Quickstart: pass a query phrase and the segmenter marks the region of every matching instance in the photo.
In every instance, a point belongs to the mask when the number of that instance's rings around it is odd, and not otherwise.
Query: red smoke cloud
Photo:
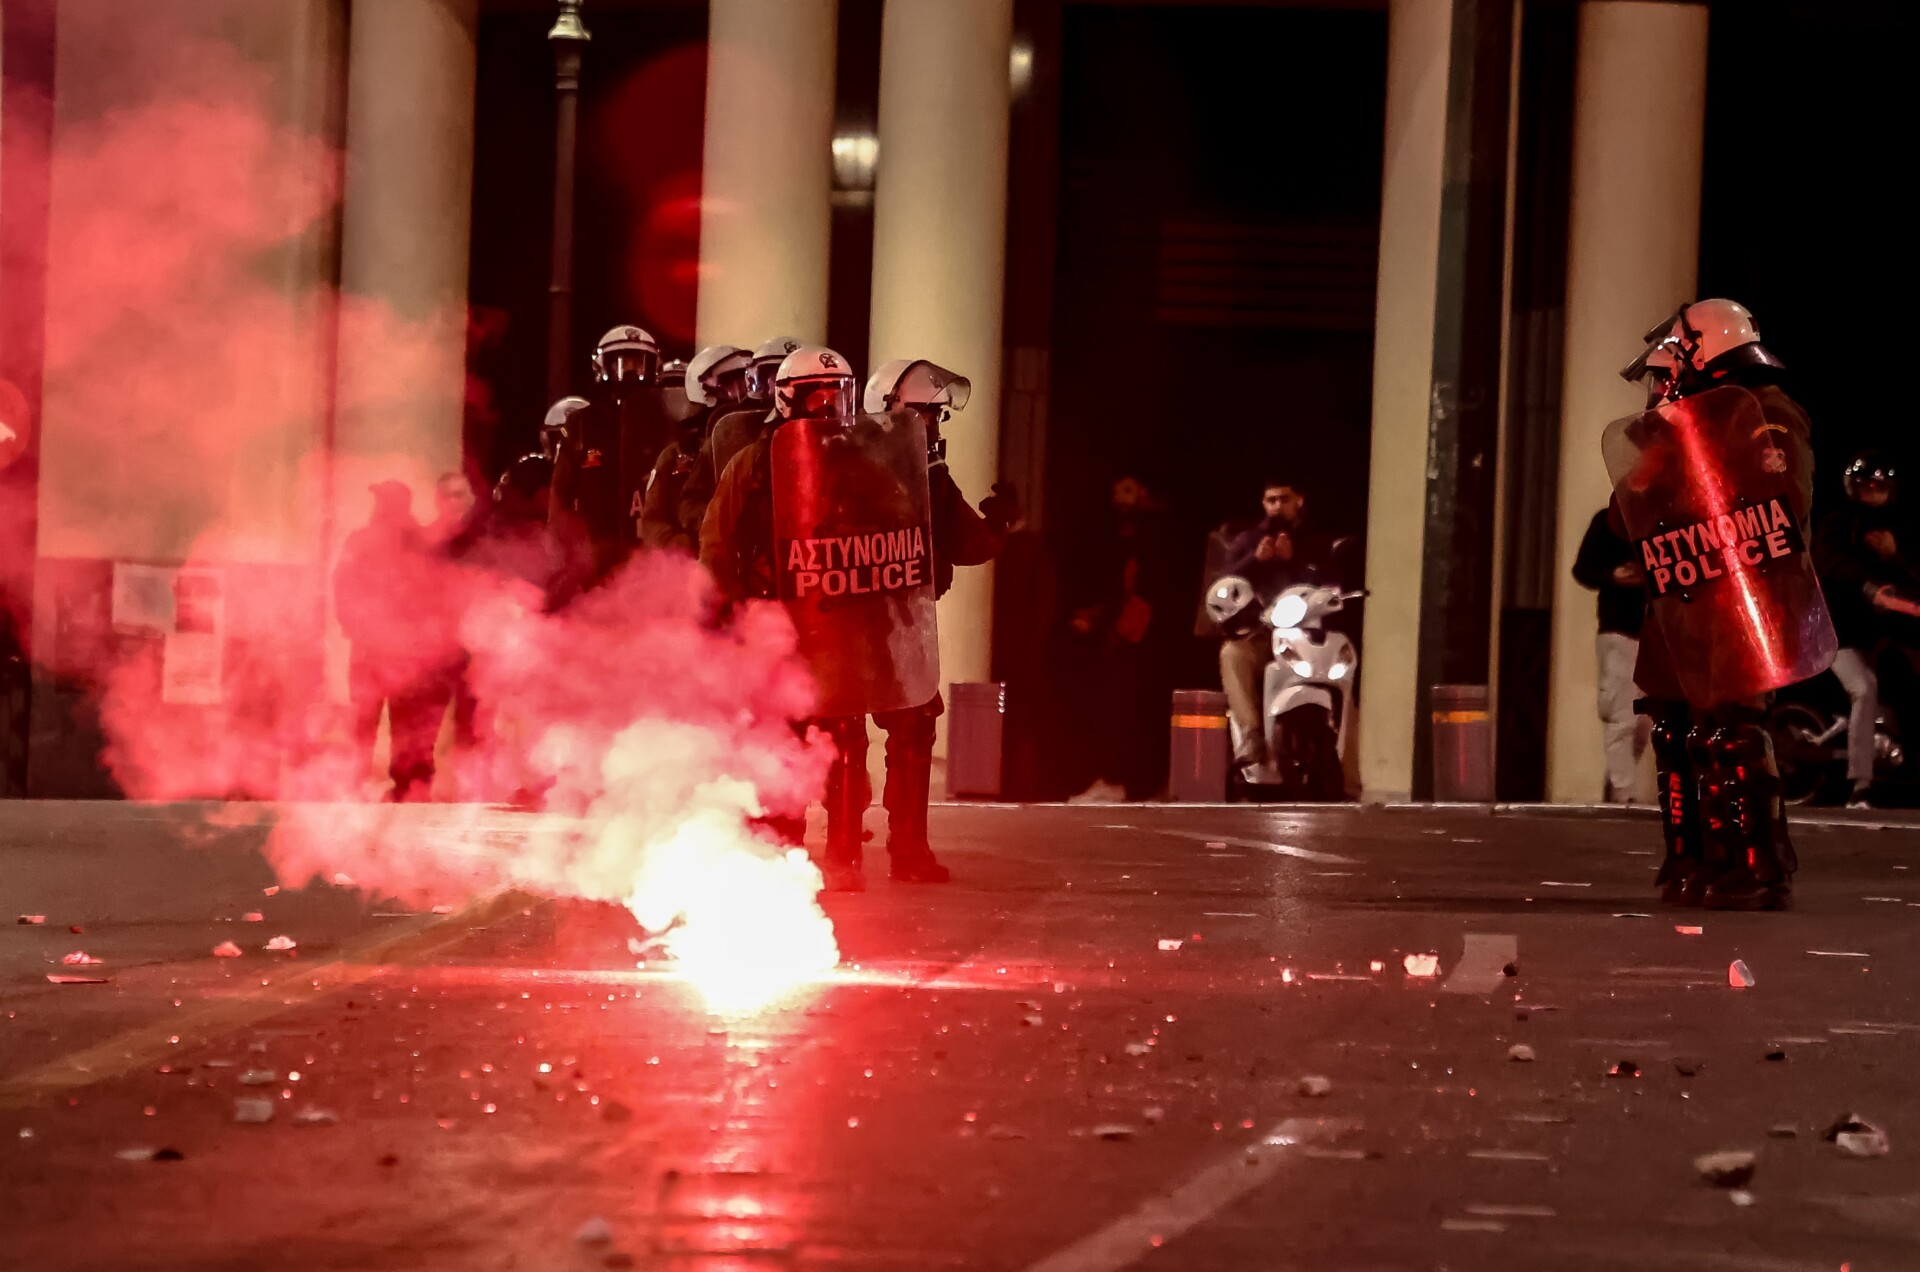
[[[408,682],[466,658],[481,725],[457,761],[467,789],[489,797],[538,791],[545,807],[523,835],[484,834],[488,815],[474,808],[424,835],[420,820],[361,805],[370,759],[323,686],[329,537],[363,520],[369,480],[430,478],[409,455],[336,461],[325,447],[330,343],[380,350],[378,363],[333,410],[367,412],[409,400],[449,330],[466,330],[465,313],[404,317],[369,297],[341,297],[323,281],[343,168],[332,145],[282,118],[280,85],[230,45],[163,26],[164,18],[121,4],[75,6],[61,88],[92,111],[65,111],[56,139],[48,337],[48,424],[42,484],[42,556],[182,563],[181,576],[160,581],[156,638],[100,642],[94,666],[110,770],[134,798],[244,797],[287,801],[268,849],[286,883],[345,875],[366,889],[414,899],[484,894],[507,886],[624,904],[666,940],[722,1005],[751,1005],[771,984],[828,969],[837,958],[812,865],[754,835],[759,816],[802,812],[824,783],[827,749],[794,733],[814,695],[783,610],[751,605],[722,623],[706,574],[687,556],[650,555],[556,615],[524,581],[541,560],[456,563],[419,545],[378,560],[378,603],[353,634]],[[540,558],[539,537],[521,534],[520,550]]]

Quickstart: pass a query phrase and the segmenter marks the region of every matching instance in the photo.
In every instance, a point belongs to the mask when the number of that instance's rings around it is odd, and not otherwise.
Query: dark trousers
[[[371,759],[383,706],[388,712],[390,737],[389,772],[394,785],[391,797],[395,802],[428,798],[434,774],[434,746],[445,711],[453,696],[456,671],[446,666],[420,670],[412,660],[366,653],[356,646],[349,661],[349,690],[354,740],[361,754]]]

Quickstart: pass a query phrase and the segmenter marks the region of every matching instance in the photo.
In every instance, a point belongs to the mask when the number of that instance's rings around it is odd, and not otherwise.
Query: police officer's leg
[[[1831,669],[1850,697],[1847,755],[1847,773],[1853,798],[1863,800],[1873,780],[1877,721],[1879,710],[1879,682],[1869,653],[1855,648],[1841,648],[1836,655]]]
[[[1698,905],[1704,892],[1705,878],[1698,801],[1698,775],[1689,743],[1693,719],[1685,703],[1658,699],[1641,699],[1633,703],[1636,711],[1653,721],[1649,740],[1654,752],[1666,855],[1656,880],[1665,901],[1673,904]]]
[[[829,772],[825,798],[827,817],[826,871],[829,890],[845,891],[862,890],[862,821],[870,796],[866,772],[866,721],[864,716],[832,718],[821,723],[834,745],[834,758]]]
[[[935,859],[929,845],[927,824],[932,758],[937,719],[944,711],[944,701],[939,695],[920,707],[875,715],[875,722],[886,732],[886,782],[883,798],[889,821],[888,849],[892,879],[907,882],[948,882],[951,873]]]
[[[1788,834],[1780,783],[1763,704],[1743,704],[1717,709],[1701,750],[1705,761],[1701,778],[1701,825],[1710,875],[1705,894],[1705,905],[1718,909],[1779,909],[1787,905],[1798,860]]]

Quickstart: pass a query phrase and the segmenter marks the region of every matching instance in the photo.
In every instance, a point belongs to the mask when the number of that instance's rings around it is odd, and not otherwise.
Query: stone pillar
[[[428,512],[428,486],[437,475],[461,466],[472,189],[478,0],[356,0],[350,28],[345,180],[342,216],[340,361],[334,447],[347,526],[364,517],[364,487],[369,476],[394,476],[416,486],[416,512]]]
[[[1605,787],[1601,730],[1595,710],[1596,677],[1594,597],[1570,578],[1571,565],[1588,522],[1611,494],[1599,447],[1605,425],[1644,406],[1644,393],[1616,375],[1640,350],[1644,330],[1696,294],[1709,19],[1706,6],[1621,0],[1589,1],[1581,8],[1573,147],[1549,734],[1548,795],[1555,802],[1593,802]]]
[[[971,401],[948,425],[950,470],[964,494],[975,503],[987,494],[997,475],[1012,23],[1012,0],[896,0],[885,9],[882,38],[879,133],[869,367],[901,357],[924,357],[968,376],[973,382]],[[940,608],[943,682],[983,680],[990,675],[992,584],[990,568],[965,568]]]
[[[815,342],[825,340],[828,310],[832,180],[831,153],[835,90],[837,0],[711,0],[696,340],[699,345],[726,342],[751,347],[780,334]]]
[[[1412,790],[1427,461],[1452,13],[1452,0],[1392,0],[1389,19],[1389,60],[1376,322],[1367,563],[1359,744],[1361,780],[1366,799],[1379,801],[1405,799]]]

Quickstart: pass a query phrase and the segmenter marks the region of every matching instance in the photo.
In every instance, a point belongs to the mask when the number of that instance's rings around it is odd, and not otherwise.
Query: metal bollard
[[[1431,690],[1433,800],[1441,803],[1490,803],[1494,801],[1493,730],[1489,710],[1489,689],[1483,685],[1434,685]]]
[[[949,690],[947,797],[997,799],[1001,796],[1006,686],[997,682],[951,683]]]
[[[1170,800],[1186,803],[1224,803],[1232,752],[1226,694],[1218,691],[1196,690],[1175,690],[1172,696],[1171,737]]]

